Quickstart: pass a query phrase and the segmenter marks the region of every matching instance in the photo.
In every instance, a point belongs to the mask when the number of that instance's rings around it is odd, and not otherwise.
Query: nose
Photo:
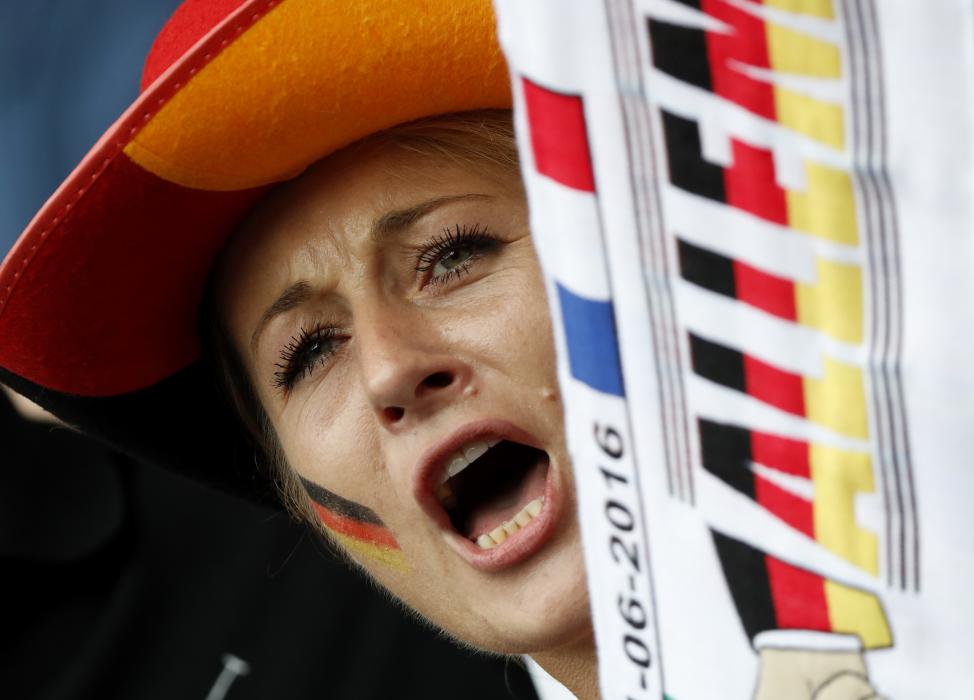
[[[365,319],[361,318],[355,333],[359,366],[365,391],[381,424],[389,430],[401,429],[436,412],[461,396],[470,382],[472,373],[468,364],[460,359],[453,344],[416,313],[394,313],[371,314]]]

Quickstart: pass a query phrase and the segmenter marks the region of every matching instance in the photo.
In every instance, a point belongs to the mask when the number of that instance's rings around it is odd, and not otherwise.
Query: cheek
[[[550,312],[541,272],[535,265],[525,270],[518,283],[519,293],[511,295],[504,306],[505,312],[498,320],[504,331],[495,334],[498,352],[502,353],[509,366],[523,381],[532,386],[542,386],[556,392],[556,360]]]
[[[374,480],[384,478],[383,474],[371,466],[377,452],[363,436],[368,434],[349,402],[340,414],[315,410],[314,406],[327,406],[331,402],[317,402],[312,400],[283,418],[292,418],[278,432],[290,464],[297,470],[305,490],[310,498],[314,514],[331,539],[367,568],[384,567],[400,573],[408,572],[407,562],[393,533],[371,506],[363,502],[369,493],[374,496]],[[343,439],[343,436],[356,436],[355,440]],[[355,477],[342,480],[342,475]]]
[[[462,347],[478,348],[503,363],[508,372],[522,373],[527,372],[534,376],[532,384],[552,382],[555,376],[555,357],[550,314],[543,279],[532,249],[519,250],[509,268],[494,273],[486,279],[465,298],[462,312],[452,325],[456,330],[453,339]]]

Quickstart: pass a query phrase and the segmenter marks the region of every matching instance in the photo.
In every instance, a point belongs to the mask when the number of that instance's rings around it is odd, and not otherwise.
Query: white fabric
[[[576,696],[549,674],[539,665],[528,656],[523,656],[530,677],[540,700],[576,700]]]
[[[519,140],[534,232],[548,283],[580,506],[603,697],[697,699],[865,697],[868,689],[889,698],[974,698],[974,546],[974,467],[974,238],[974,6],[970,3],[861,0],[496,0],[501,40],[511,66]],[[594,188],[570,176],[572,154],[537,130],[571,129],[541,113],[550,107],[568,114],[575,99],[581,105]],[[538,88],[555,96],[546,108],[530,101]],[[612,373],[615,347],[622,373]]]

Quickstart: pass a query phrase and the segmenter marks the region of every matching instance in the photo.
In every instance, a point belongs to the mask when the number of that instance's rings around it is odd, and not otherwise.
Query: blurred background
[[[520,663],[461,651],[441,635],[410,618],[286,517],[208,490],[114,452],[54,423],[16,409],[0,390],[0,568],[6,594],[0,600],[0,697],[239,700],[265,698],[535,698],[533,687]],[[142,64],[154,37],[179,3],[175,0],[32,0],[0,3],[0,253],[6,253],[37,210],[137,94]]]
[[[35,213],[99,137],[137,96],[142,64],[156,34],[180,2],[176,0],[31,0],[30,2],[0,2],[0,212],[0,252],[6,253]]]

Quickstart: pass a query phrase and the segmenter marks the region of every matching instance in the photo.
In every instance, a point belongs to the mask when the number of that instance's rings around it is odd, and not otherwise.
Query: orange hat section
[[[247,0],[183,0],[166,23],[155,39],[146,59],[140,84],[140,91],[144,91],[171,66],[175,63],[201,39],[238,9]]]
[[[507,71],[496,40],[493,12],[489,0],[455,3],[450,0],[220,0],[202,3],[191,0],[174,16],[145,72],[152,84],[104,136],[45,205],[0,266],[0,367],[44,388],[84,397],[107,397],[145,389],[185,368],[198,357],[197,314],[209,268],[229,235],[271,184],[298,172],[325,155],[361,137],[417,117],[482,108],[505,108],[511,105]],[[229,13],[222,23],[211,13],[207,8]]]
[[[511,101],[508,72],[496,39],[493,13],[490,1],[420,0],[389,2],[382,0],[286,0],[274,6],[216,56],[203,56],[191,79],[159,111],[125,148],[126,155],[161,178],[189,187],[221,191],[254,187],[292,177],[316,160],[360,138],[399,123],[430,115],[484,108],[509,108]]]

